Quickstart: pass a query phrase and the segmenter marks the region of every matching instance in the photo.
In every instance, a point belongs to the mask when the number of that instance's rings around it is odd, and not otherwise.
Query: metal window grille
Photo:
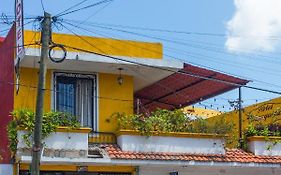
[[[54,83],[55,93],[55,111],[67,112],[77,117],[78,120],[81,124],[81,126],[85,126],[93,128],[93,130],[97,131],[97,84],[95,75],[80,74],[66,73],[55,73]]]

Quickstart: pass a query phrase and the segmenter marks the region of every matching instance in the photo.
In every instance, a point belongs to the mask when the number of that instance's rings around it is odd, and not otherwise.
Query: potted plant
[[[219,154],[225,154],[225,140],[226,134],[232,130],[233,125],[232,123],[228,123],[222,118],[216,122],[210,123],[203,119],[192,120],[181,110],[168,111],[170,110],[157,109],[148,116],[142,115],[133,115],[115,114],[118,122],[117,142],[121,149],[125,151],[148,152],[162,152],[185,153]]]
[[[80,128],[80,124],[75,117],[65,113],[59,112],[48,112],[43,115],[42,132],[43,151],[43,155],[54,157],[86,157],[88,149],[88,133],[92,130],[89,128]],[[31,150],[35,116],[34,112],[28,109],[20,109],[12,112],[11,114],[13,119],[8,126],[8,135],[11,152],[15,155],[20,156],[31,156]]]
[[[250,122],[245,132],[245,137],[247,140],[247,149],[252,152],[256,155],[264,155],[281,156],[281,127],[280,123],[279,123],[281,119],[280,117],[281,111],[278,107],[275,111],[266,117],[257,115],[249,115],[249,122]]]

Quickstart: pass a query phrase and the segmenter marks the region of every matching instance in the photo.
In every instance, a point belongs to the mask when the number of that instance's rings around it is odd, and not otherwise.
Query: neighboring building
[[[281,125],[281,97],[279,97],[274,99],[258,103],[242,108],[242,130],[244,131],[248,126],[250,122],[250,118],[249,120],[250,115],[252,115],[258,117],[261,122],[265,124],[271,123],[273,119],[278,119],[278,121]],[[223,117],[229,122],[233,122],[234,126],[234,129],[236,137],[238,138],[239,132],[238,133],[239,121],[239,111],[237,110],[232,110],[234,111],[227,112],[220,115],[217,115],[213,117],[208,119],[211,122],[215,121],[220,118]],[[237,141],[232,144],[237,144]]]
[[[53,34],[52,40],[56,43],[104,54],[151,66],[148,67],[97,55],[69,49],[67,53],[67,59],[61,63],[54,63],[49,60],[47,62],[46,90],[44,111],[55,110],[69,112],[78,116],[82,126],[91,128],[92,132],[86,128],[71,130],[60,128],[55,135],[46,142],[41,161],[42,175],[69,175],[80,174],[91,175],[95,174],[110,175],[125,175],[134,174],[138,175],[183,174],[197,175],[218,174],[236,175],[245,174],[281,174],[281,156],[271,156],[257,155],[236,149],[224,149],[224,142],[209,135],[193,134],[191,138],[185,138],[191,134],[178,134],[173,133],[143,138],[135,132],[130,131],[116,132],[117,124],[110,116],[116,112],[123,112],[127,114],[132,114],[136,111],[141,112],[150,112],[157,108],[175,109],[187,106],[236,88],[235,86],[209,80],[207,78],[213,78],[245,85],[248,81],[220,73],[186,64],[163,59],[162,45],[158,43],[151,43],[81,36],[90,43],[86,43],[76,36],[65,34]],[[14,81],[14,33],[12,29],[0,47],[0,132],[1,136],[0,147],[0,153],[3,158],[0,165],[0,174],[10,175],[14,174],[27,175],[31,158],[29,150],[25,148],[23,143],[19,142],[16,158],[13,163],[9,153],[6,127],[11,118],[8,114],[14,109],[27,107],[35,110],[38,63],[40,52],[40,47],[30,46],[26,47],[26,54],[21,63],[20,74],[20,86],[19,93],[15,94]],[[29,31],[25,31],[25,44],[31,43],[35,40],[39,41],[39,34]],[[52,55],[55,57],[60,55],[61,51],[57,51]],[[168,72],[164,69],[174,70]],[[88,44],[93,43],[96,47]]]
[[[192,119],[200,118],[205,119],[216,116],[220,115],[224,112],[217,111],[212,109],[201,108],[192,106],[188,106],[184,108],[183,109],[187,116],[191,118]]]

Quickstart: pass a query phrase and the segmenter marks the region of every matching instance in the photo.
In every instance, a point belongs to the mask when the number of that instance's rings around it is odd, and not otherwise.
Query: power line
[[[97,34],[96,30],[95,32],[94,32],[90,30],[80,27],[77,26],[73,24],[69,23],[65,21],[62,21],[65,23],[72,26],[86,31],[92,33]],[[277,87],[281,87],[281,86],[280,86],[273,84],[265,82],[259,80],[253,79],[254,80],[258,82],[270,85]],[[179,60],[184,62],[187,60],[180,59],[173,56],[166,54],[162,54],[169,57],[173,59]],[[160,53],[154,50],[151,50],[147,48],[141,48],[144,49],[148,51],[155,52]],[[247,70],[251,70],[255,71],[258,69],[254,69],[250,67],[249,69],[247,66]],[[105,37],[109,37],[108,36],[100,34],[98,34]],[[233,66],[240,67],[236,65],[237,64],[232,64],[232,66]],[[201,67],[205,67],[207,66],[198,65]],[[216,71],[222,72],[224,71],[217,70]],[[212,60],[212,62],[218,62],[216,61]],[[190,62],[191,64],[195,64],[196,65],[195,63]],[[225,64],[229,64],[228,61],[227,63],[223,63]],[[264,70],[258,70],[259,72]],[[215,58],[213,59],[217,60],[217,58]],[[231,73],[223,72],[229,74]],[[206,56],[204,57],[208,57],[210,56]],[[236,75],[235,75],[233,76],[238,76]],[[246,79],[248,79],[247,76]],[[111,36],[110,38],[112,38]],[[203,54],[202,56],[204,56]],[[211,58],[213,58],[212,56]],[[209,68],[208,66],[207,68]],[[267,71],[266,73],[268,73]],[[274,75],[276,75],[275,73]],[[279,74],[278,76],[280,76]],[[240,77],[239,75],[238,77]]]
[[[98,13],[104,9],[112,3],[114,1],[110,1],[110,2],[106,4],[92,14],[85,19],[86,20],[81,21],[78,25],[84,24],[86,22],[91,18],[98,14]]]
[[[45,8],[43,2],[43,0],[40,0],[42,9],[43,9],[43,12],[45,12]]]
[[[130,34],[147,38],[161,40],[167,42],[181,45],[204,50],[213,52],[218,53],[224,54],[232,56],[241,56],[234,53],[230,53],[224,52],[218,50],[214,50],[209,48],[196,45],[184,42],[178,41],[176,41],[169,39],[157,36],[154,36],[143,34],[138,33],[129,31],[127,30],[122,30],[109,27],[100,26],[96,25],[92,25],[93,27],[104,28],[102,29],[112,30],[124,33],[126,33]],[[256,61],[256,58],[252,58],[251,56],[247,56],[247,58],[255,59]],[[278,63],[279,64],[281,63],[279,62],[275,62],[274,64]],[[253,67],[253,65],[248,65],[251,67]],[[76,27],[78,26],[72,25]],[[266,61],[267,63],[269,62],[267,61]]]
[[[97,47],[92,44],[82,37],[78,35],[74,32],[65,26],[64,27],[80,39],[87,43],[93,47],[98,50],[102,53],[106,54],[104,51]],[[166,89],[169,89],[170,91],[174,91],[174,90],[167,88],[169,87],[165,86],[158,82],[156,82],[156,84]],[[178,95],[176,92],[175,95]],[[153,101],[155,100],[150,100]],[[115,46],[114,48],[116,48]]]
[[[0,83],[5,84],[13,85],[14,86],[19,85],[17,86],[25,87],[33,89],[37,89],[37,86],[28,85],[19,83],[19,84],[16,83],[3,80],[0,80]],[[114,98],[99,96],[95,95],[93,96],[88,96],[91,97],[102,99],[104,99],[118,101],[126,101],[131,102],[135,100],[125,99]],[[72,93],[64,92],[53,89],[48,89],[46,88],[43,90],[53,92],[66,95],[74,95],[74,93]]]
[[[263,39],[266,38],[272,40],[277,40],[281,39],[281,36],[263,36],[245,35],[233,35],[233,36],[228,34],[218,33],[202,32],[186,31],[174,30],[170,30],[155,28],[141,27],[125,25],[114,24],[98,23],[90,23],[104,26],[109,26],[121,28],[131,29],[148,31],[157,32],[171,33],[178,34],[195,35],[205,36],[220,37],[228,37],[228,36],[232,37],[257,38]],[[76,20],[71,20],[74,21]]]
[[[103,0],[101,1],[100,1],[96,3],[90,5],[77,9],[67,12],[57,15],[54,17],[59,17],[72,13],[82,10],[96,6],[100,5],[104,3],[106,3],[114,0]]]
[[[80,2],[73,5],[61,12],[54,16],[57,16],[66,12],[76,7],[77,7],[87,1],[89,0],[84,0],[80,1]]]
[[[129,60],[124,59],[115,57],[108,55],[95,52],[74,47],[65,45],[63,46],[79,51],[95,54],[97,55],[106,57],[111,58],[115,60],[117,60],[134,64],[148,67],[153,68],[169,71],[170,72],[183,74],[199,78],[207,80],[215,81],[217,82],[226,84],[231,85],[237,87],[245,87],[245,88],[257,90],[266,92],[273,93],[281,95],[281,92],[270,90],[262,88],[252,87],[254,86],[243,85],[218,79],[214,78],[211,78],[202,76],[188,72],[184,71],[185,70],[175,71],[170,69],[154,66]],[[80,36],[74,33],[77,36],[85,42],[96,48],[97,47],[95,46]],[[97,48],[99,51],[100,49]]]
[[[244,87],[250,89],[272,93],[276,94],[281,95],[281,92],[275,91],[272,90],[255,87],[241,84],[230,82],[227,81],[214,78],[205,77],[200,75],[188,72],[184,70],[176,71],[166,68],[149,65],[142,63],[141,63],[134,61],[124,59],[112,56],[99,53],[92,51],[74,47],[66,45],[63,45],[66,47],[75,50],[79,51],[93,54],[101,56],[110,58],[115,60],[119,60],[120,61],[125,62],[142,66],[147,67],[153,68],[170,72],[175,73],[177,73],[194,77],[206,80],[214,81],[220,83],[226,84],[237,87]]]

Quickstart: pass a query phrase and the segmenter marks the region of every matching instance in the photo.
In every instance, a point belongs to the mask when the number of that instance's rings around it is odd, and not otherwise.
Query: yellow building
[[[184,108],[183,107],[183,111],[189,116],[192,117],[205,119],[216,116],[222,114],[222,112],[210,109],[200,108],[198,107],[188,106]]]
[[[82,36],[79,37],[67,34],[52,34],[52,43],[59,44],[66,48],[66,58],[63,62],[57,63],[47,59],[47,68],[44,104],[44,111],[60,111],[69,113],[77,117],[82,128],[71,129],[66,127],[60,127],[45,139],[41,157],[41,163],[40,167],[42,175],[74,175],[78,174],[97,175],[127,175],[168,174],[172,175],[179,174],[220,174],[227,171],[230,175],[247,174],[253,174],[258,167],[263,175],[272,172],[272,167],[278,167],[281,157],[273,161],[256,156],[237,150],[230,150],[226,149],[221,135],[204,134],[184,133],[159,133],[155,136],[147,137],[141,135],[136,131],[122,131],[116,132],[118,122],[112,116],[115,112],[130,114],[137,112],[150,112],[157,108],[174,109],[185,107],[233,89],[238,87],[210,80],[210,77],[223,81],[245,85],[248,81],[188,64],[164,59],[161,43],[154,43]],[[5,91],[13,93],[7,97],[12,105],[4,108],[0,105],[0,112],[6,111],[5,116],[1,118],[0,123],[4,129],[0,128],[0,133],[6,133],[7,122],[11,120],[9,113],[13,109],[28,108],[35,111],[37,90],[40,47],[36,45],[30,45],[25,48],[25,55],[20,64],[20,76],[19,89],[15,89],[11,80]],[[17,131],[18,140],[16,155],[13,163],[10,162],[10,155],[6,152],[0,165],[0,172],[12,172],[16,175],[25,175],[29,174],[31,159],[31,150],[22,139],[25,129]],[[186,113],[196,114],[207,118],[218,114],[218,112],[203,109],[186,107]],[[24,44],[40,42],[40,34],[25,30]],[[51,58],[60,58],[65,52],[56,46],[50,53]],[[7,60],[0,58],[0,68],[8,67],[12,70],[14,65],[5,65]],[[7,149],[7,138],[3,137],[3,142],[0,142],[0,150]],[[4,42],[0,47],[1,51],[14,45],[8,45]],[[252,161],[244,161],[244,157],[250,157]],[[239,154],[239,160],[231,155]],[[13,37],[12,31],[7,38]],[[7,79],[13,77],[6,74]],[[7,59],[13,56],[12,51],[11,53]],[[5,89],[0,85],[0,90]]]
[[[171,74],[169,72],[142,67],[127,62],[75,50],[69,48],[74,47],[102,54],[109,55],[127,60],[131,60],[163,68],[172,68],[176,70],[183,68],[183,63],[171,63],[162,59],[162,45],[158,43],[138,42],[134,41],[120,40],[82,36],[82,40],[73,35],[52,33],[52,41],[69,47],[65,47],[67,51],[67,58],[61,63],[55,63],[47,59],[46,90],[45,89],[44,112],[51,111],[51,110],[68,112],[79,117],[78,119],[83,127],[90,127],[93,131],[101,133],[110,132],[112,133],[116,131],[117,124],[111,117],[112,113],[119,112],[127,114],[132,114],[134,110],[133,96],[134,92],[163,78]],[[29,108],[35,111],[38,79],[38,63],[40,55],[40,47],[36,46],[26,46],[26,54],[21,62],[20,71],[20,87],[19,92],[14,94],[14,109]],[[131,166],[100,166],[87,166],[88,171],[100,172],[129,173],[135,172],[135,168]],[[60,163],[57,165],[44,165],[41,167],[42,171],[76,171],[78,166],[72,165],[61,166]],[[26,44],[40,41],[40,34],[30,31],[25,31],[24,36],[24,43]],[[28,163],[22,163],[19,167],[20,171],[29,169]],[[57,58],[62,52],[60,49],[53,51],[52,56]],[[89,142],[96,141],[96,137],[89,137]],[[145,51],[141,48],[148,48],[152,51]],[[94,47],[86,42],[94,43]],[[122,77],[122,82],[118,79]],[[154,76],[149,78],[152,73]]]
[[[270,100],[248,106],[242,109],[242,124],[241,129],[242,127],[242,132],[245,132],[249,124],[251,123],[255,124],[256,122],[260,122],[266,125],[267,123],[271,123],[272,121],[281,118],[281,113],[277,111],[279,110],[280,112],[281,106],[281,97]],[[226,121],[231,122],[234,124],[234,135],[236,138],[235,143],[233,143],[233,146],[236,146],[238,144],[239,132],[239,113],[238,109],[233,111],[218,115],[208,119],[211,123],[212,122],[221,118],[222,117],[224,117]],[[256,121],[250,119],[254,117]],[[280,123],[280,119],[279,120]]]

